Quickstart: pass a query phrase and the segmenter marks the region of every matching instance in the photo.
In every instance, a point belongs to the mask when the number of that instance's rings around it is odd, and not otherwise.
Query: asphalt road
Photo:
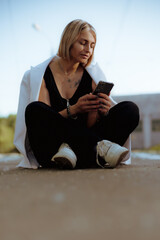
[[[8,166],[1,165],[0,178],[0,239],[5,240],[66,240],[89,240],[106,239],[110,240],[114,239],[133,240],[160,240],[160,161],[154,161],[133,159],[131,166],[121,166],[115,169],[97,169],[75,170],[41,170],[15,169],[15,164]]]

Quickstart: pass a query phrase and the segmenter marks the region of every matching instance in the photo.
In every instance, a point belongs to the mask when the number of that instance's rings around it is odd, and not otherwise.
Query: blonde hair
[[[92,34],[95,39],[95,43],[96,41],[96,32],[92,25],[85,21],[78,19],[71,21],[65,28],[62,34],[61,38],[57,55],[65,59],[70,60],[70,50],[72,46],[75,42],[81,33],[83,31],[87,30],[91,31]],[[91,62],[93,58],[93,53],[90,58],[89,57],[87,64],[84,66],[88,66]],[[93,52],[94,54],[94,50],[93,48]]]

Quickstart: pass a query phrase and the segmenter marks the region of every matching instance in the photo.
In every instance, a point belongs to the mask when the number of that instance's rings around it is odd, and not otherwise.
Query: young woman
[[[80,20],[74,20],[67,25],[63,32],[58,50],[58,54],[45,62],[26,72],[22,80],[16,126],[15,135],[15,145],[24,156],[24,162],[19,166],[36,168],[40,166],[50,168],[54,167],[61,168],[70,168],[109,167],[116,167],[121,161],[125,161],[129,156],[129,150],[123,146],[139,122],[139,111],[137,106],[131,102],[122,102],[116,105],[110,97],[100,92],[97,96],[92,94],[99,80],[105,80],[104,75],[98,65],[92,63],[93,56],[96,43],[96,33],[94,28],[87,22]]]

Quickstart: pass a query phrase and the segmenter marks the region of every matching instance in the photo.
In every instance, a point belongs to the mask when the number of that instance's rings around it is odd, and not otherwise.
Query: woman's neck
[[[76,72],[77,71],[79,66],[79,62],[75,62],[71,60],[71,61],[66,60],[61,58],[58,59],[60,65],[65,73],[67,74],[71,74]]]

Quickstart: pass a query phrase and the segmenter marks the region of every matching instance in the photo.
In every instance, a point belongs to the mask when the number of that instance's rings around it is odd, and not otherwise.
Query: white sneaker
[[[128,149],[119,145],[115,143],[113,143],[107,140],[103,140],[97,143],[97,155],[96,160],[97,164],[103,168],[115,168],[124,158],[128,153],[129,151]],[[101,157],[103,161],[100,162],[100,159],[98,159],[99,155]],[[104,164],[103,162],[104,160]]]
[[[66,169],[70,169],[75,168],[77,160],[77,158],[75,154],[69,146],[68,144],[64,143],[63,143],[58,150],[58,152],[52,157],[51,161],[54,161],[55,162],[57,167],[59,168]]]

